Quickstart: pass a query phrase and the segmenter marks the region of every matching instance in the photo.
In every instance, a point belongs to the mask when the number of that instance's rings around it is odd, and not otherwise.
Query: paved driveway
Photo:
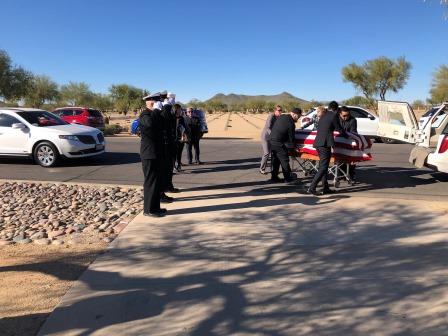
[[[28,159],[0,159],[0,179],[10,179],[48,181],[56,181],[115,184],[141,185],[143,178],[139,155],[139,138],[108,138],[108,152],[100,157],[83,160],[64,162],[62,166],[56,168],[46,169],[32,164]],[[407,161],[411,146],[402,144],[396,145],[374,144],[373,150],[374,160],[362,165],[358,170],[358,180],[362,183],[352,188],[345,188],[343,192],[356,192],[358,196],[365,195],[376,195],[380,197],[418,198],[437,199],[441,197],[448,199],[448,175],[433,172],[426,169],[415,169]],[[202,166],[185,166],[185,171],[175,176],[175,185],[182,188],[195,189],[213,186],[215,188],[251,188],[267,183],[269,176],[263,176],[258,173],[258,165],[261,148],[259,142],[247,140],[217,139],[208,139],[201,142],[202,153],[200,158],[207,163]],[[184,152],[184,162],[188,161]]]

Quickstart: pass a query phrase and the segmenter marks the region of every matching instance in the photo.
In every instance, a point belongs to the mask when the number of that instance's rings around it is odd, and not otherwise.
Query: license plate
[[[103,150],[104,149],[104,145],[100,144],[98,144],[95,146],[95,150]]]

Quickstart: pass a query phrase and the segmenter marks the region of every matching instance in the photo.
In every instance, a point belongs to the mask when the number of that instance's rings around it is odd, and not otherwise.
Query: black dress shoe
[[[171,193],[179,193],[180,191],[180,189],[173,187],[171,189],[170,187],[167,191]]]
[[[310,189],[309,187],[306,191],[306,194],[308,194],[316,196],[320,196],[322,194],[315,189]]]
[[[334,194],[336,191],[329,188],[325,188],[322,190],[322,194]]]
[[[204,163],[205,162],[199,161],[195,162],[199,165],[203,165]]]
[[[172,203],[174,200],[174,198],[170,197],[163,193],[161,196],[160,201],[163,203]]]
[[[156,212],[143,213],[144,216],[153,217],[162,217],[166,215],[166,210],[165,212],[159,211],[154,211]]]
[[[278,183],[283,182],[283,180],[277,177],[271,177],[270,182],[274,183]]]

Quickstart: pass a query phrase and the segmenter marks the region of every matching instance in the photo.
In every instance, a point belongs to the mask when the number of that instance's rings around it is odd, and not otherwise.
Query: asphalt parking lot
[[[0,158],[0,179],[68,182],[131,185],[141,185],[143,177],[139,155],[139,137],[113,137],[107,139],[107,153],[97,157],[79,160],[65,161],[55,168],[43,168],[33,164],[30,159]],[[357,177],[359,184],[349,188],[342,183],[340,192],[354,193],[358,196],[367,195],[375,195],[379,197],[390,197],[416,199],[448,199],[448,175],[425,169],[416,169],[407,162],[411,146],[404,144],[394,144],[390,145],[375,143],[373,147],[374,160],[360,165]],[[204,139],[201,143],[201,158],[205,165],[184,166],[184,171],[173,178],[177,187],[191,190],[209,188],[233,188],[252,189],[261,186],[275,187],[268,183],[269,176],[259,175],[258,170],[261,147],[257,141],[218,138],[220,139]],[[294,186],[274,185],[279,188],[298,189]],[[186,162],[186,154],[184,149],[184,162]]]

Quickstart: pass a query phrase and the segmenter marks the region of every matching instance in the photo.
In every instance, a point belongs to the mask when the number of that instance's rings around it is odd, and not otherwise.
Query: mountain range
[[[204,102],[209,102],[213,100],[218,100],[227,105],[241,104],[246,103],[249,101],[260,100],[268,102],[280,103],[289,102],[296,102],[301,104],[310,102],[309,101],[299,98],[287,92],[283,92],[276,95],[248,95],[234,94],[232,93],[228,95],[221,93],[215,95],[211,98]]]

